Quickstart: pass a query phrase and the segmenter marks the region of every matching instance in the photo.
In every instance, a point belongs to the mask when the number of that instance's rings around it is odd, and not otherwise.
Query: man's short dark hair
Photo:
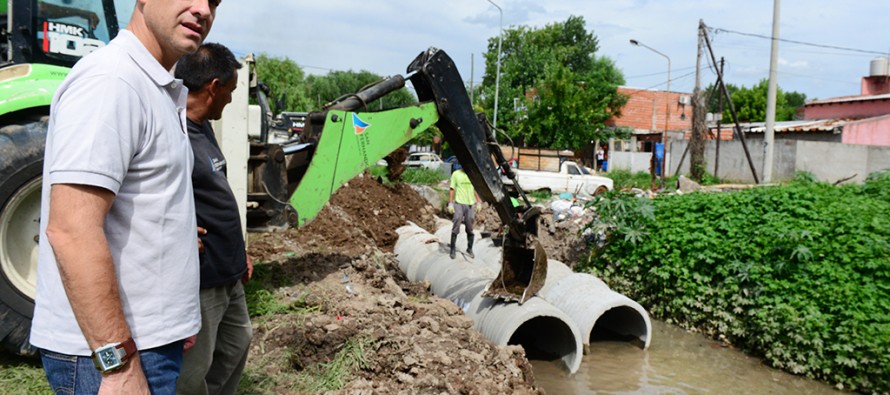
[[[191,91],[198,91],[206,84],[210,83],[213,79],[218,78],[223,85],[227,84],[233,76],[233,71],[240,69],[241,65],[229,49],[219,43],[204,43],[194,53],[183,56],[178,62],[175,68],[175,77],[183,80],[183,84]]]

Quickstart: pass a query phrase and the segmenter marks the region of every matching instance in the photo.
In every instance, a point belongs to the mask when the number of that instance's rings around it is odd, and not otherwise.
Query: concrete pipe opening
[[[599,317],[590,333],[589,342],[602,341],[624,341],[629,342],[643,349],[646,348],[649,334],[648,325],[646,321],[637,310],[629,306],[619,306],[608,310]]]
[[[548,263],[547,279],[538,296],[566,314],[581,331],[585,350],[587,350],[591,341],[604,340],[618,340],[627,341],[644,349],[649,347],[651,335],[651,325],[647,312],[639,304],[623,295],[613,291],[601,280],[589,274],[577,273],[561,262],[550,259]],[[480,244],[478,255],[495,256],[499,249],[491,244]]]
[[[521,325],[513,334],[508,342],[509,345],[521,345],[525,350],[528,359],[552,361],[565,360],[577,351],[573,332],[562,320],[552,317],[537,317]]]

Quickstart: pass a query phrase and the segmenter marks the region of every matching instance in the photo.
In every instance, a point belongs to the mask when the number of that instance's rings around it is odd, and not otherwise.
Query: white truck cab
[[[567,192],[579,195],[593,196],[613,189],[613,180],[606,177],[594,175],[593,171],[572,161],[563,161],[560,165],[560,172],[526,170],[516,169],[517,179],[523,190],[527,192],[541,190],[548,190],[553,193],[560,193]],[[513,183],[505,177],[504,183]]]

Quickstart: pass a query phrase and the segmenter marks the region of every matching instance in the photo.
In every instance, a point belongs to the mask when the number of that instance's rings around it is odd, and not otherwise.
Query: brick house
[[[628,101],[621,111],[621,116],[610,120],[607,124],[613,127],[623,127],[632,129],[634,135],[630,141],[615,141],[612,148],[617,151],[652,152],[652,142],[661,142],[662,134],[667,126],[668,139],[682,138],[691,127],[692,114],[691,93],[674,92],[626,87],[619,87],[618,92],[628,96]],[[667,123],[664,121],[667,115]]]

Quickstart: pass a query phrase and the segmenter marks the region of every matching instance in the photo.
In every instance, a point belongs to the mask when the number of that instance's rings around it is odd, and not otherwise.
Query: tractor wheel
[[[34,355],[36,351],[28,341],[34,305],[38,243],[40,220],[40,209],[43,156],[47,124],[46,116],[0,127],[0,345],[18,355]]]

